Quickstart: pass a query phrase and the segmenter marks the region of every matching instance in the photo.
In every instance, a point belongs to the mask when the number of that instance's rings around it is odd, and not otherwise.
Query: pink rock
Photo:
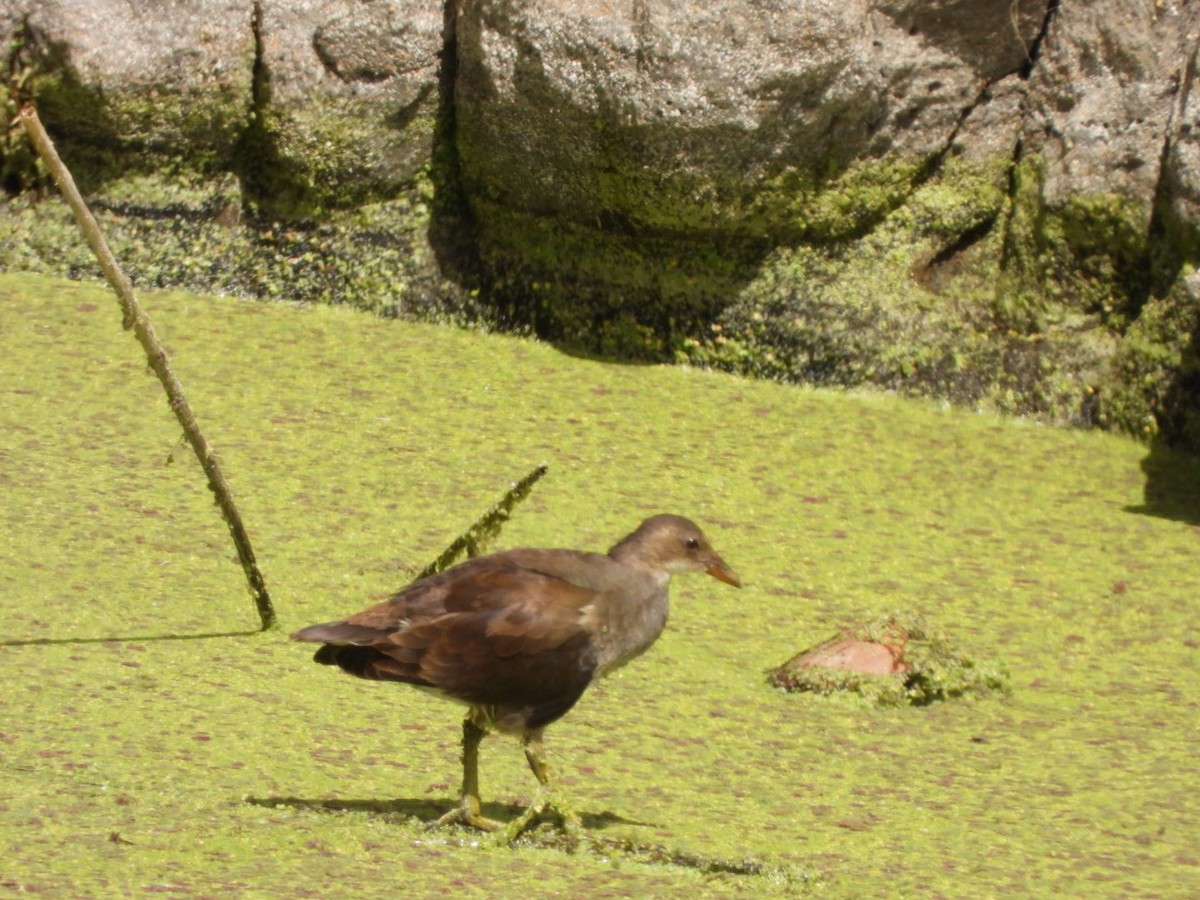
[[[872,675],[887,675],[906,672],[910,668],[903,660],[903,646],[883,644],[850,636],[846,636],[823,643],[805,652],[791,661],[788,667],[803,669],[817,667],[852,671]]]

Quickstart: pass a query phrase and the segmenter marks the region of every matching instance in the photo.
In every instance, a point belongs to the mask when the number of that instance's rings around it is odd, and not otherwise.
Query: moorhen
[[[503,826],[482,816],[478,780],[478,746],[488,731],[519,735],[539,789],[529,807],[505,828],[504,836],[512,841],[549,806],[571,834],[580,832],[580,820],[556,794],[544,756],[543,729],[569,711],[591,683],[643,653],[660,636],[668,616],[668,584],[673,573],[701,571],[740,588],[738,576],[713,549],[698,526],[680,515],[656,515],[647,519],[605,554],[559,549],[515,549],[475,558],[413,583],[384,602],[339,621],[307,627],[291,635],[294,640],[324,643],[313,658],[362,678],[403,682],[469,705],[463,727],[463,778],[460,803],[432,825],[455,822],[490,831]]]

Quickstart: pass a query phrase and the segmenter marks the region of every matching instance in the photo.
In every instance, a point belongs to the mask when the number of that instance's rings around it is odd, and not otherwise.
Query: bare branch
[[[166,391],[170,407],[175,414],[208,479],[209,486],[227,524],[255,601],[263,631],[275,625],[276,615],[244,527],[230,491],[211,448],[202,434],[179,381],[173,372],[165,349],[159,341],[151,322],[137,301],[132,284],[115,259],[98,224],[75,185],[72,175],[58,155],[32,104],[22,106],[18,117],[39,156],[43,161],[73,212],[89,245],[118,297],[122,310],[124,328],[133,330],[145,352],[149,363]]]

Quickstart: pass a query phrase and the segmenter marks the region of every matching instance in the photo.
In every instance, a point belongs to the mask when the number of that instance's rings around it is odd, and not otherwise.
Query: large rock
[[[1148,225],[1168,141],[1181,125],[1179,98],[1189,95],[1194,74],[1187,69],[1200,35],[1200,13],[1194,5],[1148,0],[1127,0],[1107,3],[1063,3],[1052,21],[1037,65],[1031,76],[1025,137],[1026,149],[1044,163],[1043,200],[1051,208],[1063,207],[1075,199],[1118,194],[1130,200],[1141,213],[1143,226]]]
[[[444,8],[431,0],[381,3],[339,0],[181,0],[130,4],[124,0],[0,0],[0,22],[19,38],[23,56],[43,73],[37,82],[39,108],[90,189],[128,173],[129,168],[181,167],[238,172],[250,201],[270,214],[301,218],[398,195],[429,162],[439,101],[439,72]]]
[[[251,111],[251,88],[255,49],[251,11],[242,0],[178,0],[166,8],[154,3],[129,3],[124,0],[90,0],[86,4],[69,0],[0,0],[0,23],[7,23],[6,42],[11,48],[15,36],[24,52],[22,58],[43,73],[38,85],[39,111],[67,150],[77,156],[84,185],[91,188],[107,177],[162,165],[166,159],[202,159],[229,166]]]
[[[458,122],[466,177],[490,197],[542,212],[552,209],[587,224],[604,215],[621,215],[638,225],[670,227],[694,233],[698,225],[736,231],[772,227],[771,237],[797,223],[755,218],[763,196],[779,191],[771,178],[790,170],[815,184],[861,160],[891,153],[923,158],[943,152],[986,88],[1021,70],[1042,23],[1043,4],[1006,0],[930,3],[773,3],[748,5],[730,0],[700,7],[664,2],[635,3],[630,10],[607,3],[473,0],[464,3],[459,20],[460,65]],[[615,191],[609,186],[615,177],[643,190]],[[1008,154],[1018,123],[1010,121],[1002,151]],[[781,208],[802,208],[803,198],[788,197]]]
[[[858,239],[904,202],[944,155],[960,146],[969,121],[974,157],[1002,183],[1005,173],[989,163],[998,152],[1008,159],[1017,136],[1014,96],[1003,81],[1019,72],[1041,27],[1045,9],[1033,3],[784,3],[690,6],[650,1],[619,8],[606,3],[525,3],[508,0],[469,0],[458,17],[457,134],[463,180],[480,229],[481,248],[500,299],[552,335],[617,351],[641,343],[661,353],[719,313],[757,273],[772,247],[801,243],[838,244]],[[1002,98],[1003,116],[972,115],[992,87]],[[978,31],[967,40],[953,24],[968,20]]]
[[[637,2],[629,9],[604,3],[468,0],[459,15],[458,126],[464,176],[479,201],[542,216],[554,214],[589,227],[607,223],[695,236],[704,232],[755,236],[777,243],[786,238],[821,237],[853,226],[811,214],[813,193],[862,162],[890,157],[895,176],[911,175],[928,159],[945,152],[986,89],[1021,70],[1045,11],[1033,2],[855,3],[720,3],[694,7],[665,2]],[[1010,154],[1018,123],[1010,120],[1001,129],[1000,152]],[[875,203],[895,202],[897,195],[881,189]]]
[[[258,138],[244,164],[249,168],[259,201],[270,211],[283,215],[310,215],[329,208],[348,207],[396,195],[429,164],[440,97],[438,77],[443,38],[443,4],[429,0],[396,0],[388,3],[339,0],[260,0],[257,26],[260,45],[259,79],[256,88]]]

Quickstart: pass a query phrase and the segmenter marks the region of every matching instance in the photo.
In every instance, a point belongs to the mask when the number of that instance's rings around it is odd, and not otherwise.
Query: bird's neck
[[[668,572],[656,573],[657,589],[649,599],[644,596],[628,599],[614,599],[597,610],[596,641],[599,652],[597,675],[603,676],[619,668],[646,651],[665,629],[669,611],[668,587],[670,579]]]

